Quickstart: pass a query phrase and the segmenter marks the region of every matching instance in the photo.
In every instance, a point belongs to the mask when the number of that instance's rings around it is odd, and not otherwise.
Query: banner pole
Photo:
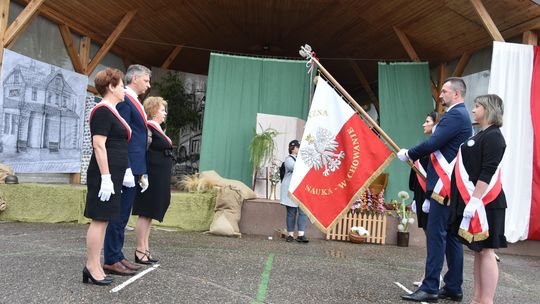
[[[339,90],[342,95],[346,97],[351,104],[355,109],[358,114],[362,115],[377,132],[379,134],[389,143],[396,153],[400,150],[399,146],[385,133],[382,129],[365,111],[354,99],[339,83],[323,66],[315,57],[309,58],[316,64],[318,68],[325,77]],[[425,180],[425,176],[421,173],[411,160],[408,160],[407,163],[411,168]]]

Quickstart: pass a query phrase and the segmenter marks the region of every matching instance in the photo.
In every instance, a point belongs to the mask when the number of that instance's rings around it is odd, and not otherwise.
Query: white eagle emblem
[[[318,170],[324,167],[323,176],[327,176],[338,169],[341,163],[341,160],[346,156],[344,151],[337,153],[338,142],[335,140],[335,136],[327,129],[319,127],[316,133],[316,137],[314,137],[310,134],[307,135],[305,141],[307,141],[309,145],[302,145],[302,148],[300,152],[302,159],[307,166],[316,170]]]

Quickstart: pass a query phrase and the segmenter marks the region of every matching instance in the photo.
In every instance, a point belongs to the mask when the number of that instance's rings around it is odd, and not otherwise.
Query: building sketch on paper
[[[2,119],[0,125],[0,156],[17,172],[78,172],[80,168],[81,130],[81,114],[82,106],[80,100],[80,83],[78,93],[73,87],[74,77],[68,73],[77,74],[6,50],[4,57],[4,66],[2,72],[2,101],[0,105],[0,115]],[[84,91],[86,87],[87,77],[82,75],[74,82],[85,82]]]

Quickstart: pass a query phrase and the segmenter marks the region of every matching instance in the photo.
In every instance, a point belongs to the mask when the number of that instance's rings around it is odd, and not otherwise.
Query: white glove
[[[135,187],[135,179],[133,174],[131,168],[127,168],[124,176],[123,183],[122,185],[129,188]]]
[[[415,200],[413,200],[411,204],[411,208],[412,210],[415,214],[417,213],[416,204]]]
[[[110,174],[105,174],[107,175],[101,175],[101,184],[100,189],[98,193],[98,197],[99,197],[101,201],[108,201],[113,193],[114,194],[115,194],[114,190],[114,186]]]
[[[422,205],[422,211],[427,214],[428,212],[429,214],[430,208],[430,201],[429,199],[425,199],[425,200]]]
[[[410,158],[408,156],[408,149],[401,149],[397,154],[398,158],[402,161],[405,162],[409,160]]]
[[[470,201],[467,204],[463,212],[463,217],[466,218],[472,218],[480,206],[484,204],[483,203],[480,199],[475,197],[471,197]]]
[[[149,185],[148,175],[146,174],[142,174],[139,181],[139,186],[142,188],[141,193],[145,192],[147,189]]]

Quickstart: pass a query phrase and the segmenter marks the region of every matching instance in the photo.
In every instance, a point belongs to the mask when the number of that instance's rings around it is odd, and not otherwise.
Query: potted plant
[[[255,182],[258,171],[269,161],[273,159],[274,148],[275,146],[274,139],[279,133],[278,131],[272,128],[268,128],[259,133],[255,132],[255,134],[251,141],[249,146],[250,162],[252,167],[253,179],[253,189],[255,186]]]
[[[409,194],[405,191],[400,191],[398,194],[398,200],[392,199],[391,203],[393,211],[389,214],[397,217],[398,221],[398,233],[397,246],[404,247],[408,247],[409,241],[409,226],[415,222],[412,211],[409,204],[406,203],[406,200],[409,199]]]

